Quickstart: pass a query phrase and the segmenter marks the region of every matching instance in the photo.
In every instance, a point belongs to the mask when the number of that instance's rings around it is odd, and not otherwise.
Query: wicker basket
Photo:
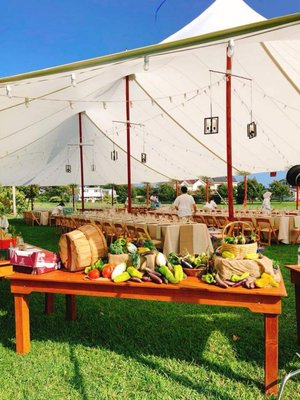
[[[233,244],[225,243],[224,237],[228,235],[232,235],[238,229],[239,233],[244,232],[245,229],[252,232],[254,231],[253,227],[245,221],[236,221],[227,224],[224,228],[222,232],[222,238],[221,251],[228,251],[234,254],[236,258],[244,258],[247,254],[256,253],[258,247],[257,242],[246,244]]]

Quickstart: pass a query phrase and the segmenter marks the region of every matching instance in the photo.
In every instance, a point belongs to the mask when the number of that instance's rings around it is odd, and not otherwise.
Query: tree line
[[[17,212],[20,213],[24,210],[33,209],[35,201],[57,203],[61,201],[67,203],[72,201],[72,193],[78,194],[79,190],[78,185],[55,186],[49,187],[34,185],[28,186],[20,186],[16,188],[16,196]],[[290,197],[290,187],[283,181],[273,181],[268,188],[257,182],[256,178],[247,179],[247,202],[249,203],[262,200],[264,191],[268,190],[272,192],[272,198],[281,202],[286,198]],[[149,193],[155,193],[158,197],[160,202],[167,204],[173,203],[176,197],[176,191],[173,183],[162,183],[157,185],[151,186]],[[4,214],[10,214],[13,208],[12,199],[12,187],[0,187],[0,216]],[[127,196],[127,185],[116,185],[108,184],[101,187],[105,189],[110,189],[113,187],[116,192],[117,196],[114,203],[124,204]],[[227,188],[227,184],[220,184],[217,191],[209,190],[209,196],[215,200],[217,204],[221,203],[223,199],[227,199],[228,195]],[[146,203],[146,185],[132,186],[132,198],[134,202]],[[242,204],[244,199],[244,181],[240,181],[234,189],[234,199],[237,204]],[[192,194],[197,204],[205,203],[206,199],[206,186],[200,186]],[[112,200],[110,196],[106,196],[105,200],[108,204]]]

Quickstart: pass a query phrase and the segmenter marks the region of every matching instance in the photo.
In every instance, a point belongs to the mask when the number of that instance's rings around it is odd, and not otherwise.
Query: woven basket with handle
[[[243,234],[245,230],[250,231],[253,233],[254,231],[253,227],[248,223],[244,221],[234,221],[236,222],[231,222],[226,225],[223,229],[222,234],[222,238],[221,251],[228,251],[234,254],[236,258],[244,258],[247,254],[256,253],[258,247],[257,242],[246,244],[234,244],[226,243],[223,239],[227,236],[231,236],[238,232],[238,234]]]

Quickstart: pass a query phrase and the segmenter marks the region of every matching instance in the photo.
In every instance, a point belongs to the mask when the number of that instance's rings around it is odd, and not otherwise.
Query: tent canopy
[[[126,114],[125,77],[130,76],[129,88],[130,103],[132,183],[190,179],[201,176],[221,176],[226,174],[226,120],[225,85],[226,49],[229,38],[234,40],[232,91],[232,114],[233,172],[239,174],[242,170],[251,173],[282,170],[299,163],[300,155],[299,139],[300,121],[299,89],[300,83],[300,13],[265,21],[241,0],[234,0],[237,8],[232,12],[230,23],[233,28],[206,33],[197,30],[195,23],[187,32],[190,37],[183,39],[184,30],[179,31],[175,41],[168,41],[155,45],[48,69],[0,79],[0,184],[5,185],[60,185],[80,182],[78,113],[82,113],[84,172],[86,184],[127,183],[126,158]],[[211,17],[213,29],[224,29],[215,22],[224,19],[224,0],[218,0],[199,17],[200,23],[205,16],[207,27]],[[219,134],[204,135],[203,119],[209,116],[219,116]],[[252,121],[257,122],[258,136],[250,141],[247,136],[247,126]],[[141,164],[141,152],[147,153],[147,164]],[[118,151],[118,161],[111,160],[112,150]],[[71,173],[65,173],[65,164],[71,165]],[[238,26],[238,21],[244,21],[246,25]],[[91,165],[97,166],[93,172]]]

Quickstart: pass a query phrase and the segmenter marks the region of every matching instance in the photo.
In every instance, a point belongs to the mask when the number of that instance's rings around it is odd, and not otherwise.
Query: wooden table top
[[[248,289],[241,287],[230,288],[224,289],[214,285],[210,285],[195,277],[188,277],[178,284],[158,284],[150,282],[146,282],[138,283],[129,281],[120,283],[115,283],[109,279],[105,278],[100,278],[96,280],[87,279],[85,274],[82,272],[71,272],[63,270],[55,271],[39,275],[34,275],[16,272],[12,275],[6,277],[13,283],[20,282],[22,281],[25,285],[36,282],[37,284],[50,283],[57,284],[61,283],[79,285],[94,286],[92,287],[99,286],[99,290],[104,286],[112,288],[123,288],[124,292],[125,292],[127,288],[136,288],[142,291],[145,289],[158,289],[170,292],[176,292],[184,290],[188,290],[194,293],[201,292],[243,295],[248,296],[253,296],[257,295],[267,297],[283,297],[288,296],[282,279],[278,288],[262,288]]]

